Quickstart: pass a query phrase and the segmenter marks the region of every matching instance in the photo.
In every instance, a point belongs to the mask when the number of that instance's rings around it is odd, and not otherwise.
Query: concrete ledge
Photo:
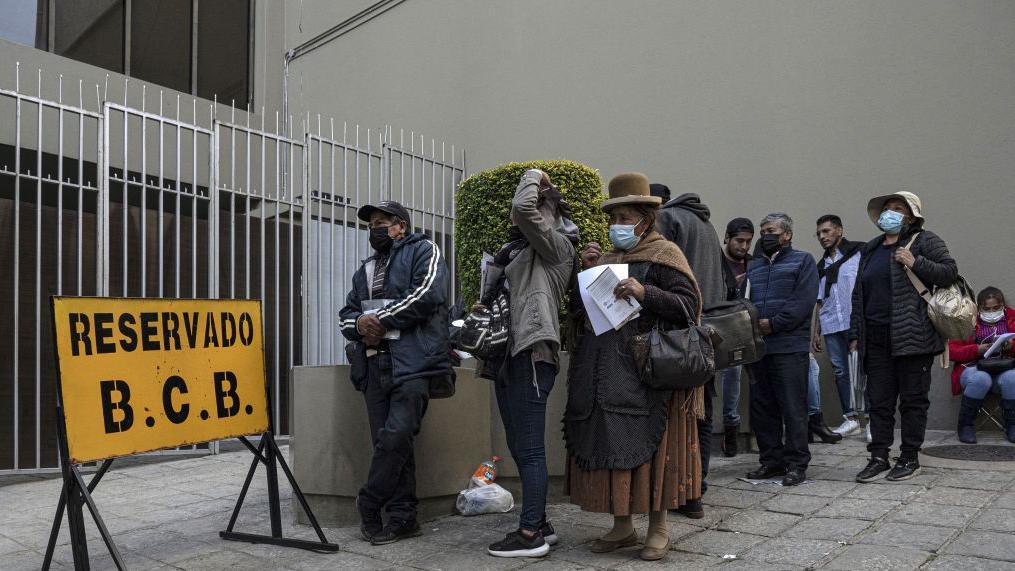
[[[358,521],[353,499],[367,476],[372,454],[372,448],[363,396],[351,386],[348,365],[296,367],[291,371],[290,396],[292,437],[289,456],[295,475],[320,523],[331,526],[347,525]],[[431,401],[416,442],[416,476],[421,518],[428,519],[453,513],[456,494],[467,486],[469,477],[478,463],[495,454],[501,456],[500,475],[509,486],[518,473],[506,444],[503,427],[491,382],[475,376],[473,364],[467,363],[457,370],[457,389],[454,398]],[[560,489],[566,458],[561,429],[566,396],[567,355],[562,355],[561,369],[548,403],[546,439],[549,474],[556,479],[556,488]],[[300,523],[306,523],[306,518],[294,498],[294,510]],[[520,491],[515,485],[515,502],[521,503]]]

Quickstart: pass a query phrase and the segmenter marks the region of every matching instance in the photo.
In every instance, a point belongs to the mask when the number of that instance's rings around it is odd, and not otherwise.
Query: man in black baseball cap
[[[411,218],[406,208],[396,201],[382,201],[374,205],[367,204],[361,207],[357,213],[357,217],[361,220],[369,223],[371,220],[371,214],[377,211],[394,216],[411,225]]]
[[[384,201],[359,208],[357,217],[369,224],[369,242],[375,253],[364,262],[354,275],[345,305],[339,313],[341,331],[348,341],[346,353],[351,365],[350,376],[355,387],[364,393],[373,447],[373,455],[367,478],[357,497],[356,505],[361,517],[361,536],[376,546],[419,535],[413,446],[430,398],[445,398],[453,394],[454,378],[448,350],[448,303],[449,275],[438,245],[423,233],[413,233],[409,212],[395,201]],[[382,517],[382,510],[388,512],[387,524]]]

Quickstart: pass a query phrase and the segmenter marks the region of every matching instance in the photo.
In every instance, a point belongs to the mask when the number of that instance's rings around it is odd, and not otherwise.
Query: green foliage
[[[510,211],[511,201],[521,176],[526,170],[535,168],[546,172],[573,209],[573,220],[580,230],[580,249],[589,242],[594,241],[606,246],[608,242],[608,219],[599,207],[604,198],[602,181],[597,170],[572,161],[554,160],[505,164],[473,175],[461,183],[456,198],[456,226],[455,243],[462,300],[466,309],[477,300],[480,275],[479,266],[483,251],[494,255],[507,240],[507,233],[510,226]]]

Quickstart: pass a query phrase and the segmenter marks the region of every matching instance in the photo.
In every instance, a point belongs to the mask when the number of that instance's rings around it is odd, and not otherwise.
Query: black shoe
[[[837,443],[842,440],[843,436],[831,430],[823,421],[823,416],[821,412],[809,415],[809,422],[808,426],[809,434],[809,438],[808,442],[814,442],[810,435],[817,436],[824,444],[832,444]]]
[[[855,478],[857,482],[864,483],[868,483],[876,480],[882,477],[883,473],[890,469],[887,459],[879,457],[872,457],[865,468],[859,472]]]
[[[757,480],[765,480],[786,475],[786,468],[762,465],[760,468],[746,474],[746,479]]]
[[[702,519],[704,516],[704,510],[702,502],[700,498],[696,499],[690,499],[686,501],[686,503],[671,511],[691,519]]]
[[[886,477],[886,480],[893,481],[904,481],[916,476],[922,471],[918,459],[897,458],[895,466],[890,471]]]
[[[735,457],[738,453],[738,442],[737,437],[738,427],[734,426],[727,426],[724,430],[724,437],[721,444],[721,447],[726,457]]]
[[[379,510],[367,509],[362,506],[359,498],[356,498],[356,505],[361,517],[361,521],[360,530],[362,539],[369,542],[383,530],[383,522]]]
[[[489,546],[488,553],[493,556],[500,557],[541,557],[546,555],[550,551],[550,547],[542,535],[538,533],[530,539],[525,537],[520,530],[508,533],[504,539]]]
[[[371,541],[372,545],[382,545],[394,543],[401,540],[421,535],[421,529],[416,519],[407,520],[393,519],[385,526],[380,533],[374,535]]]
[[[806,478],[804,470],[789,470],[786,474],[782,481],[782,486],[796,486],[804,482]]]
[[[539,529],[540,535],[542,536],[546,543],[552,546],[558,543],[559,538],[549,521],[544,521]]]

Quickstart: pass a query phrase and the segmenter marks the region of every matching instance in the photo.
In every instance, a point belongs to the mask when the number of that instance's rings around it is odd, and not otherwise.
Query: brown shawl
[[[631,251],[616,250],[603,254],[599,261],[600,264],[625,264],[641,262],[646,262],[666,266],[674,269],[685,275],[694,285],[698,293],[697,319],[701,319],[702,299],[698,284],[683,252],[676,244],[667,240],[654,229],[647,233]],[[686,411],[688,403],[692,413],[699,419],[704,419],[704,386],[692,390],[687,403],[683,407]]]

